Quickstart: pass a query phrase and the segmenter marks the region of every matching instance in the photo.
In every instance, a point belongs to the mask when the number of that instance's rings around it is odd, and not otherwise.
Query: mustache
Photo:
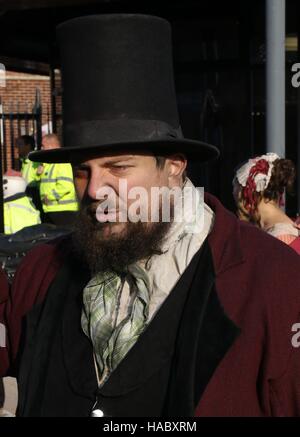
[[[107,199],[97,200],[87,199],[82,201],[81,205],[81,209],[89,213],[96,213],[97,209],[99,208],[103,210],[103,208],[101,205],[105,203],[107,207],[106,209],[113,210],[118,210],[121,206],[122,203],[121,200],[117,201],[116,202],[112,201],[111,202],[109,198]]]
[[[121,199],[118,199],[118,201],[113,200],[107,199],[96,200],[92,199],[86,199],[81,205],[79,213],[80,216],[86,219],[97,228],[101,227],[103,223],[107,224],[121,221],[122,222],[127,221],[127,210],[122,207],[123,204]]]
[[[95,231],[100,231],[102,230],[104,226],[106,226],[112,223],[108,222],[99,220],[99,205],[103,202],[99,201],[94,201],[87,204],[81,205],[78,216],[79,220],[79,221],[83,227],[87,226],[94,230]],[[102,212],[105,217],[109,212],[106,207]]]

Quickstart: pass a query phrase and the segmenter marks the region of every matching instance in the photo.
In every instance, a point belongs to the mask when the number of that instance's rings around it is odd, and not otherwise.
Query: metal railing
[[[9,169],[20,170],[19,160],[15,150],[15,142],[18,137],[22,135],[31,135],[35,138],[36,149],[40,149],[42,136],[42,111],[41,98],[39,89],[36,89],[35,100],[33,106],[29,109],[29,104],[23,105],[23,111],[20,110],[20,106],[18,102],[9,102],[8,106],[9,111],[4,112],[4,103],[0,98],[0,157],[1,161],[0,168],[0,233],[4,233],[3,200],[3,186],[2,182],[4,173]],[[49,126],[50,120],[49,109],[47,112],[48,124]]]

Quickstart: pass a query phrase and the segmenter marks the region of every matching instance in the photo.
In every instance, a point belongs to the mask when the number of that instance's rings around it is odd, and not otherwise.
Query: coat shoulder
[[[11,288],[11,314],[13,315],[18,312],[24,314],[29,311],[31,307],[43,300],[52,281],[55,277],[64,260],[69,252],[70,241],[69,237],[63,237],[49,242],[38,245],[28,252],[22,261],[16,272]]]
[[[267,278],[278,273],[283,275],[282,279],[293,276],[294,278],[298,277],[300,281],[300,257],[295,251],[286,244],[274,237],[269,235],[265,232],[251,225],[244,223],[240,223],[240,239],[245,261],[252,264],[253,268],[265,278]]]
[[[69,236],[63,236],[45,243],[38,244],[32,249],[28,252],[20,264],[16,272],[16,276],[20,275],[21,271],[23,275],[25,269],[28,274],[31,270],[36,276],[40,274],[39,266],[43,266],[42,271],[46,270],[50,264],[60,266],[64,258],[71,249],[71,240]]]

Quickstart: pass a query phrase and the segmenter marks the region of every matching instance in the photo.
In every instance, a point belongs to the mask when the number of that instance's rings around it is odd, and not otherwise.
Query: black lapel
[[[49,358],[51,351],[53,339],[58,328],[61,324],[61,320],[66,294],[66,289],[59,286],[64,277],[64,269],[61,269],[54,281],[49,288],[46,298],[42,303],[37,305],[27,314],[22,323],[25,335],[22,339],[20,358],[20,370],[18,376],[19,393],[18,414],[22,416],[38,416],[40,409],[45,387]]]
[[[97,388],[97,382],[93,358],[93,349],[91,341],[84,333],[81,326],[81,316],[83,305],[82,298],[83,294],[83,290],[90,278],[89,272],[81,266],[77,266],[75,262],[67,266],[68,272],[68,282],[64,284],[68,289],[66,301],[64,309],[62,327],[62,341],[63,357],[68,379],[71,386],[75,393],[82,395],[89,398],[94,399]]]
[[[219,301],[215,287],[215,275],[210,248],[206,241],[203,248],[194,280],[191,287],[183,313],[176,345],[170,380],[169,392],[164,415],[169,416],[193,416],[197,405],[212,375],[240,332],[239,328],[227,317]]]

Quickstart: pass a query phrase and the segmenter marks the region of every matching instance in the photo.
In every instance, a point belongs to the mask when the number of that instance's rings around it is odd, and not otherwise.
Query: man
[[[42,213],[42,210],[39,193],[40,176],[42,169],[41,163],[33,162],[28,158],[29,153],[35,150],[35,141],[33,136],[27,135],[22,135],[16,139],[16,145],[18,149],[19,157],[21,165],[21,175],[25,180],[27,185],[26,188],[26,194],[31,197],[34,204],[37,209]]]
[[[40,197],[42,204],[44,215],[44,221],[57,225],[68,226],[73,224],[78,208],[78,204],[75,191],[73,177],[72,168],[69,163],[52,164],[44,163],[42,173],[41,171],[40,192]],[[56,134],[48,134],[42,137],[42,150],[50,150],[60,148],[60,143]]]
[[[199,193],[185,174],[187,159],[203,161],[217,157],[217,150],[212,146],[183,138],[179,126],[172,73],[171,36],[168,23],[160,18],[138,15],[107,15],[78,18],[61,25],[58,31],[61,52],[64,94],[64,148],[33,153],[32,159],[53,162],[72,162],[81,210],[73,236],[33,250],[17,271],[10,298],[4,283],[2,295],[3,324],[8,333],[1,361],[2,374],[15,371],[18,375],[20,416],[237,416],[292,416],[300,413],[299,351],[296,328],[299,321],[300,293],[295,285],[300,283],[299,257],[284,245],[246,224],[241,223],[212,196],[207,195],[204,204]],[[168,206],[166,193],[171,194]],[[182,203],[189,205],[181,210]]]
[[[33,137],[29,135],[22,135],[16,139],[16,145],[18,149],[19,157],[21,164],[21,170],[22,176],[25,180],[27,184],[34,184],[39,181],[39,176],[38,171],[39,163],[33,162],[28,158],[29,153],[35,150],[35,142]]]

